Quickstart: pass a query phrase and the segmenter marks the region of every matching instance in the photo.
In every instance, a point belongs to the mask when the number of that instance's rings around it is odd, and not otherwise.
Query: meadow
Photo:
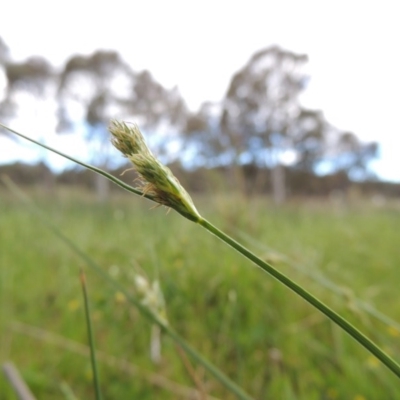
[[[45,194],[31,188],[27,191],[50,221],[87,253],[114,279],[118,280],[129,291],[134,291],[135,274],[159,281],[165,300],[168,321],[184,338],[256,399],[349,399],[358,400],[381,399],[400,399],[400,383],[395,375],[318,311],[208,233],[172,211],[167,213],[164,207],[154,208],[147,200],[122,192],[114,193],[108,204],[98,204],[92,194],[60,188],[52,193]],[[150,347],[155,328],[117,291],[92,271],[23,204],[3,188],[0,197],[0,363],[10,360],[18,367],[27,383],[38,399],[94,399],[79,270],[84,267],[87,280],[99,367],[100,382],[105,399],[188,399],[191,393],[185,387],[198,388],[214,398],[235,399],[233,395],[188,357],[166,336],[161,335],[161,359],[157,364],[150,359]],[[396,360],[400,359],[400,304],[397,299],[400,280],[400,253],[399,238],[400,208],[398,202],[376,207],[367,199],[358,199],[339,204],[326,199],[291,202],[277,209],[265,198],[245,199],[239,196],[214,194],[194,197],[195,203],[202,214],[342,314],[375,341]],[[0,378],[0,399],[15,399],[7,382]]]

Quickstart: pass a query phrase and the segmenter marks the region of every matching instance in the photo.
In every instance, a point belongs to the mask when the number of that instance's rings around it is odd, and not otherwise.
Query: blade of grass
[[[199,392],[200,398],[199,400],[206,400],[208,396],[204,387],[203,383],[187,357],[186,353],[178,346],[176,346],[176,349],[188,374],[197,388],[198,392]]]
[[[85,163],[75,158],[55,149],[48,146],[24,135],[0,123],[0,127],[1,127],[7,130],[24,139],[29,141],[58,155],[69,160],[90,170],[105,177],[122,188],[135,194],[146,198],[154,202],[153,196],[145,193],[129,185],[103,170],[94,166]]]
[[[60,385],[60,389],[64,396],[66,400],[78,400],[74,393],[70,387],[66,382],[62,382]]]
[[[10,178],[2,175],[1,179],[6,186],[25,204],[32,213],[38,217],[40,222],[44,225],[58,237],[62,241],[91,268],[101,277],[117,291],[121,292],[148,320],[156,324],[172,339],[192,357],[192,358],[205,367],[211,375],[212,375],[239,399],[244,400],[253,400],[253,398],[196,350],[192,347],[162,319],[152,312],[121,285],[113,279],[88,255],[70,239],[62,233],[58,227],[46,219],[39,208],[26,196]]]
[[[95,392],[96,400],[101,400],[102,396],[100,388],[99,377],[96,358],[94,341],[92,328],[90,314],[89,302],[87,289],[86,282],[86,278],[84,273],[81,269],[80,274],[80,278],[82,289],[84,301],[84,306],[86,323],[87,327],[88,339],[90,350],[91,366],[92,364],[93,381]]]
[[[400,378],[400,365],[371,340],[344,318],[334,311],[320,300],[268,263],[264,261],[249,250],[209,222],[205,219],[202,219],[197,223],[214,235],[262,269],[300,296],[306,301],[315,307],[344,330],[354,339],[376,357],[396,375]]]
[[[315,281],[320,285],[326,288],[336,295],[343,297],[348,298],[351,293],[351,289],[337,284],[320,272],[321,271],[316,272],[304,265],[296,264],[294,260],[283,254],[269,247],[253,238],[244,232],[239,232],[240,237],[248,243],[250,243],[262,251],[272,251],[280,257],[285,264],[298,271],[304,275]],[[368,302],[360,299],[353,295],[351,295],[351,301],[360,309],[389,327],[395,328],[398,331],[400,331],[400,323],[396,321],[376,308]]]

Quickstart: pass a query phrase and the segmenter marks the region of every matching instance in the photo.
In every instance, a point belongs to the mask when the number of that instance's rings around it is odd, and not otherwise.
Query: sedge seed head
[[[147,278],[139,274],[134,274],[134,283],[137,295],[143,305],[146,307],[166,325],[168,324],[166,309],[166,305],[165,300],[159,283],[157,280],[150,283]]]
[[[143,193],[151,196],[153,200],[160,204],[174,209],[182,215],[193,221],[197,221],[201,218],[193,203],[192,199],[173,174],[170,169],[159,162],[147,146],[138,126],[134,124],[130,125],[112,119],[109,130],[112,135],[111,142],[122,154],[130,160],[139,175],[140,189]]]

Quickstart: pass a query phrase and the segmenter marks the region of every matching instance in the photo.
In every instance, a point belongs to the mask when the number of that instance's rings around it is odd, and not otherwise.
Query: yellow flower
[[[374,369],[378,367],[380,363],[380,362],[376,357],[371,355],[372,356],[369,356],[366,363],[367,363],[367,366]]]
[[[115,299],[116,303],[120,304],[124,304],[126,301],[126,297],[123,293],[118,291],[118,292],[115,293]]]
[[[72,299],[74,300],[70,300],[67,304],[67,309],[72,312],[77,310],[80,306],[80,301],[76,299]]]
[[[333,400],[337,398],[338,397],[338,393],[336,389],[332,388],[329,388],[327,391],[327,398]]]
[[[388,329],[389,336],[390,335],[394,337],[399,337],[400,335],[400,331],[396,328],[392,326],[389,326]]]

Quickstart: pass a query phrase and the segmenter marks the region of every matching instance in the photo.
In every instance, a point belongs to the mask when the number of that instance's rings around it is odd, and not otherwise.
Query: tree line
[[[43,57],[35,56],[21,62],[12,61],[7,45],[0,39],[0,68],[5,78],[5,89],[0,102],[0,119],[6,123],[21,116],[22,97],[31,96],[36,103],[52,104],[58,133],[81,131],[86,135],[88,148],[94,156],[92,162],[106,169],[115,167],[110,156],[107,126],[111,118],[135,121],[147,135],[151,146],[165,162],[178,164],[183,171],[212,170],[224,171],[224,176],[246,194],[269,190],[278,204],[300,186],[306,191],[308,186],[304,177],[317,180],[322,173],[344,177],[346,181],[356,180],[360,181],[374,178],[369,168],[370,161],[377,155],[377,142],[363,143],[354,133],[339,129],[326,120],[322,111],[303,108],[298,97],[306,90],[309,77],[304,71],[308,56],[273,46],[263,49],[251,56],[246,64],[232,76],[223,100],[215,103],[205,101],[197,111],[191,111],[177,88],[167,89],[157,81],[149,71],[136,71],[115,51],[99,50],[89,55],[72,55],[58,71]],[[98,179],[97,186],[99,193],[106,195],[105,181]]]

